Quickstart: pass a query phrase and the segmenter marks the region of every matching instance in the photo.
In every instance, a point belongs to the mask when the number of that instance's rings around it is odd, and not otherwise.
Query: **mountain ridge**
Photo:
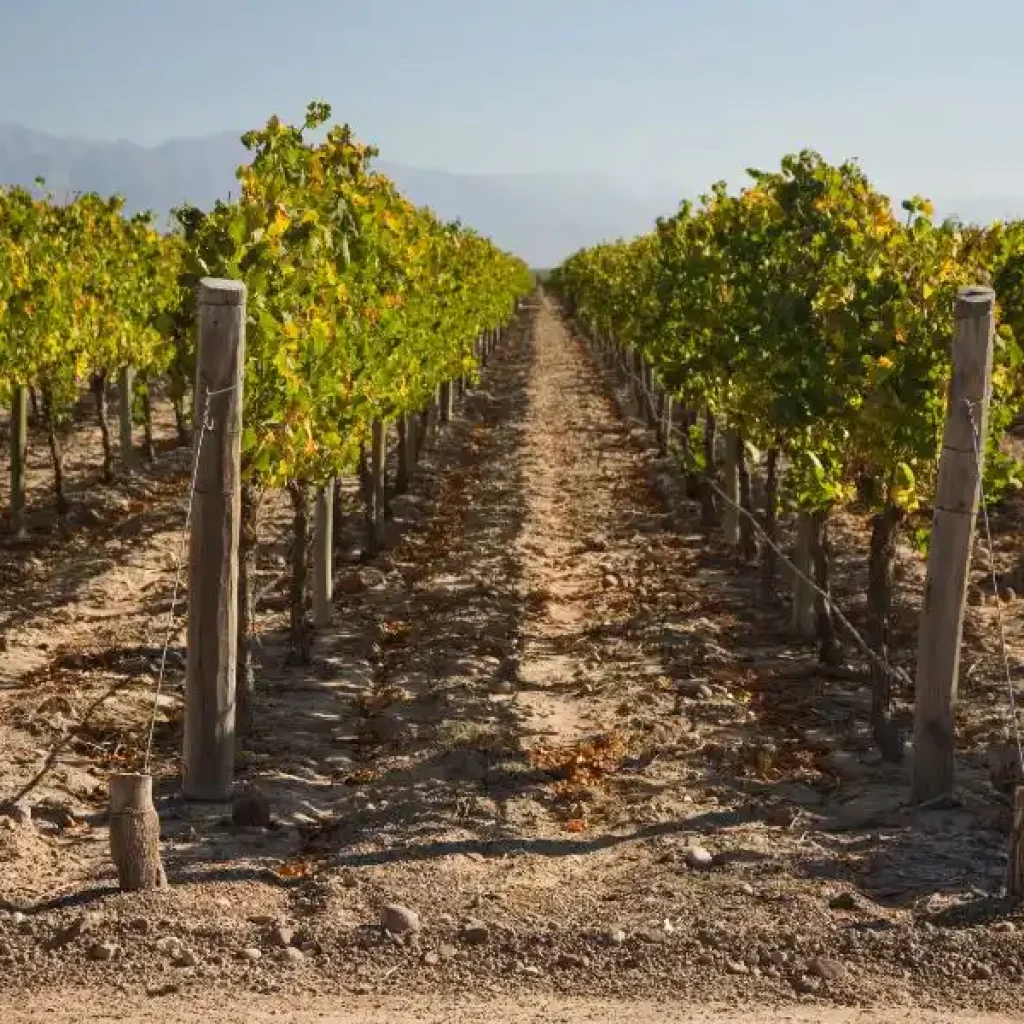
[[[579,248],[599,242],[637,235],[651,229],[657,216],[673,213],[687,188],[677,194],[642,198],[596,173],[549,172],[483,173],[417,166],[376,158],[373,166],[389,176],[413,202],[431,207],[443,220],[460,220],[539,268],[552,267]],[[172,139],[149,146],[126,140],[98,140],[43,132],[12,122],[0,122],[0,183],[31,186],[37,176],[45,177],[49,189],[59,196],[81,191],[124,194],[129,212],[150,208],[163,218],[173,206],[188,202],[206,208],[219,198],[226,198],[236,186],[235,171],[248,158],[239,133],[226,131],[202,137]],[[959,196],[933,199],[940,216],[957,214],[962,220],[984,222],[999,218],[1024,216],[1024,196]]]
[[[538,267],[552,266],[577,249],[607,238],[628,237],[650,229],[656,216],[667,208],[664,200],[641,200],[598,176],[534,172],[503,175],[418,167],[376,158],[373,166],[389,176],[413,202],[431,207],[444,220],[460,220]],[[0,124],[0,183],[30,187],[38,176],[44,177],[47,188],[59,196],[81,191],[124,194],[129,213],[149,208],[163,218],[173,206],[188,202],[206,208],[233,191],[236,168],[247,159],[239,134],[228,132],[192,139],[176,139],[149,146],[125,140],[104,141],[54,135],[9,122]]]

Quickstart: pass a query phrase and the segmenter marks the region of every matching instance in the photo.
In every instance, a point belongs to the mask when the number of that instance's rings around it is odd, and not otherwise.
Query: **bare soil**
[[[660,458],[610,375],[597,366],[545,298],[511,331],[457,418],[430,446],[407,495],[394,499],[385,552],[371,562],[339,559],[335,625],[318,636],[312,666],[290,665],[283,637],[287,510],[280,500],[267,505],[259,569],[259,693],[254,732],[240,758],[240,782],[270,797],[274,828],[233,826],[230,807],[187,806],[178,797],[184,602],[179,599],[153,754],[170,889],[143,895],[118,894],[104,826],[107,774],[139,763],[180,546],[189,454],[172,446],[170,420],[157,423],[163,443],[156,466],[104,489],[89,475],[97,440],[83,421],[69,439],[75,511],[63,525],[45,511],[43,445],[34,441],[31,479],[37,514],[29,544],[4,543],[0,565],[5,594],[0,611],[0,799],[15,794],[39,771],[51,746],[105,696],[47,775],[29,793],[33,822],[0,817],[0,1003],[3,1020],[70,1019],[103,1005],[117,1019],[268,1019],[301,1005],[324,1020],[491,1019],[498,998],[504,1019],[675,1020],[666,1006],[770,1007],[699,1019],[896,1020],[927,1009],[1014,1012],[1024,998],[1024,916],[1007,914],[1001,895],[1010,827],[1005,778],[991,769],[989,751],[1006,743],[1008,724],[995,621],[1001,611],[1015,657],[1023,649],[1016,603],[969,609],[957,799],[922,810],[907,805],[909,762],[883,763],[871,745],[863,664],[824,674],[811,647],[789,636],[784,600],[761,604],[758,573],[702,532],[673,462]],[[863,614],[864,523],[850,515],[837,524],[837,589],[856,624]],[[922,568],[919,556],[902,550],[895,658],[912,667]],[[422,930],[397,940],[379,928],[380,907],[394,902],[416,911]],[[1019,507],[995,510],[1001,569],[1018,557]],[[342,551],[359,543],[354,511]],[[835,1008],[883,1007],[871,1017]]]

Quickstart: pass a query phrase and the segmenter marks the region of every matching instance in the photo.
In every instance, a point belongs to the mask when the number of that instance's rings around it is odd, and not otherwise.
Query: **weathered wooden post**
[[[242,419],[242,372],[245,342],[246,288],[239,282],[205,277],[198,288],[198,343],[195,411],[197,459],[190,555],[183,775],[183,791],[186,799],[224,801],[230,798],[233,778],[238,597],[238,564],[240,516],[240,450]]]
[[[398,452],[398,460],[395,483],[395,493],[403,493],[408,489],[410,481],[415,470],[416,453],[417,449],[415,416],[406,411],[397,418]]]
[[[324,628],[330,625],[332,617],[333,577],[333,533],[335,481],[331,479],[323,486],[318,489],[316,502],[313,585],[313,603],[314,625],[318,628]]]
[[[128,472],[136,467],[133,440],[133,401],[135,370],[131,367],[124,367],[120,370],[119,381],[119,423],[120,455],[122,466]]]
[[[12,390],[11,419],[11,531],[17,538],[24,538],[26,534],[25,512],[29,393],[28,388],[22,385],[15,385]]]
[[[987,426],[992,357],[995,295],[989,287],[962,288],[956,299],[956,324],[952,347],[952,368],[943,445],[940,457],[918,649],[914,723],[913,798],[920,803],[952,791],[954,780],[955,748],[955,714],[966,589],[980,493]]]

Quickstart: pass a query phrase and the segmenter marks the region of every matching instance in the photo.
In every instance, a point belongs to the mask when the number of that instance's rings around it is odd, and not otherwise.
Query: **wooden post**
[[[915,801],[923,802],[953,791],[955,755],[955,715],[966,590],[981,484],[981,460],[985,450],[993,347],[994,293],[990,288],[962,288],[956,299],[956,323],[952,349],[952,368],[943,445],[939,462],[931,539],[919,637],[915,698],[913,777],[912,791]]]
[[[133,443],[133,409],[134,369],[130,367],[123,367],[120,372],[119,383],[119,421],[120,455],[122,466],[125,470],[129,471],[135,468],[135,455]]]
[[[198,292],[198,346],[195,397],[195,443],[199,446],[190,548],[190,556],[183,773],[183,791],[186,799],[224,801],[230,798],[233,778],[238,597],[238,565],[240,514],[240,449],[242,418],[242,372],[245,342],[246,288],[239,282],[207,278],[200,282]]]
[[[724,491],[729,501],[723,502],[722,519],[726,542],[731,546],[738,547],[740,539],[740,528],[738,507],[740,498],[739,477],[739,450],[740,440],[739,431],[730,427],[725,434]]]
[[[333,522],[335,482],[332,478],[317,491],[315,522],[313,600],[314,625],[320,629],[329,627],[332,617],[333,577]]]
[[[1015,788],[1013,820],[1007,884],[1008,900],[1013,909],[1024,907],[1024,785]]]
[[[109,829],[111,856],[117,870],[120,889],[127,892],[165,887],[167,883],[160,855],[159,844],[160,822],[153,803],[152,776],[145,774],[120,774],[111,776],[109,782],[109,796],[110,806]]]
[[[408,489],[410,481],[415,470],[416,452],[417,450],[415,416],[405,411],[398,418],[397,423],[398,445],[398,461],[395,484],[395,493],[403,493]]]
[[[15,385],[12,390],[11,421],[11,531],[17,538],[26,537],[25,505],[26,497],[26,474],[29,395],[28,388],[22,385]]]

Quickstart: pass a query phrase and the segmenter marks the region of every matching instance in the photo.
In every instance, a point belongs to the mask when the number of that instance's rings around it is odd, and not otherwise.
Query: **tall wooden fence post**
[[[223,801],[230,798],[233,779],[238,598],[238,565],[241,500],[240,481],[242,410],[242,372],[245,343],[246,289],[240,282],[205,277],[198,286],[198,347],[195,398],[195,442],[198,456],[190,542],[188,621],[183,773],[183,790],[185,799]]]
[[[123,367],[120,372],[119,381],[119,422],[120,456],[122,465],[125,470],[131,470],[135,468],[133,433],[133,402],[135,373],[133,367]]]
[[[956,324],[952,347],[952,370],[943,445],[940,457],[918,649],[914,725],[913,796],[916,801],[925,801],[950,792],[954,782],[955,746],[955,715],[966,590],[981,486],[981,469],[977,448],[984,457],[993,348],[994,292],[988,288],[963,288],[956,299]]]
[[[11,530],[14,535],[22,539],[26,533],[25,511],[26,491],[26,471],[28,428],[29,389],[22,385],[15,385],[12,390],[11,419]]]
[[[318,628],[325,628],[330,625],[332,616],[333,580],[333,522],[335,481],[331,479],[317,491],[315,522],[313,599],[314,624]]]

